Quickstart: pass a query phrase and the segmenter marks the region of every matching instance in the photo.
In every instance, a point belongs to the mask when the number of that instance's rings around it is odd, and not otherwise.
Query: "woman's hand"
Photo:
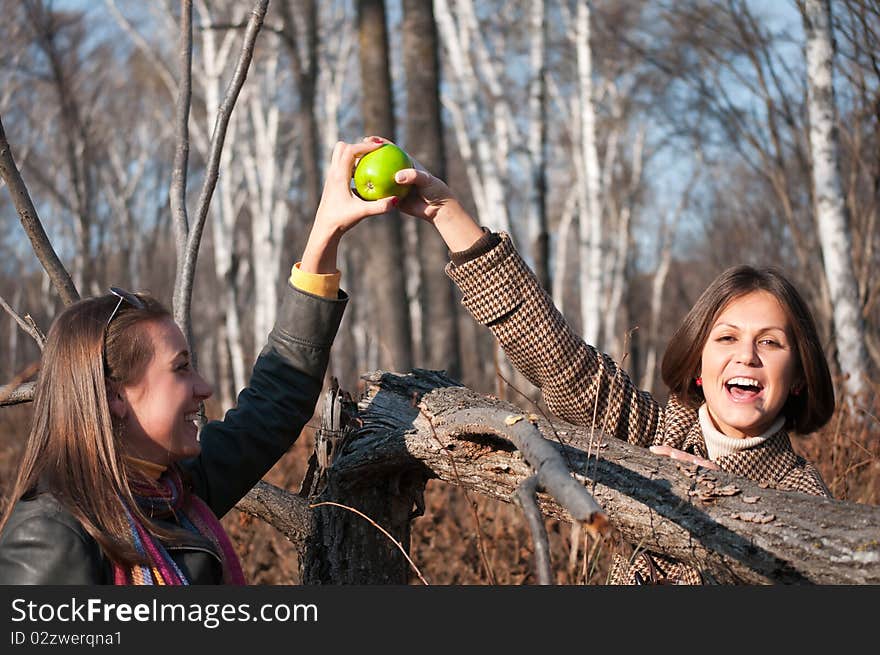
[[[395,181],[399,184],[409,184],[413,187],[407,195],[399,201],[398,209],[407,214],[424,220],[433,225],[438,231],[450,250],[454,252],[467,249],[483,235],[482,229],[463,208],[446,183],[433,175],[413,159],[413,167],[396,172]],[[376,136],[369,136],[364,141],[384,143],[392,143],[386,139]]]
[[[665,445],[649,446],[649,449],[654,454],[667,456],[675,460],[690,464],[695,464],[707,469],[716,470],[720,470],[719,466],[710,460],[694,455],[685,452]]]
[[[396,206],[399,199],[394,197],[373,201],[364,201],[350,191],[350,182],[356,159],[382,145],[384,140],[367,139],[357,145],[339,141],[333,150],[321,198],[307,244],[302,257],[301,270],[311,273],[336,273],[336,260],[339,243],[343,235],[366,217],[386,213]]]

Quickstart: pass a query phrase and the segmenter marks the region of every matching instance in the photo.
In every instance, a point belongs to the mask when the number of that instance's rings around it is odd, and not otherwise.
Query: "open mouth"
[[[728,393],[733,400],[739,402],[752,400],[760,395],[764,388],[764,385],[754,378],[742,377],[734,377],[727,381],[724,385]]]

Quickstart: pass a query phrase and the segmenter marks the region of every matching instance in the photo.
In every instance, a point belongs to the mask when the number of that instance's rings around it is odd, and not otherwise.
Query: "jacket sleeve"
[[[528,380],[541,389],[548,407],[555,415],[573,424],[593,426],[609,434],[632,443],[645,446],[653,442],[663,420],[663,409],[650,394],[637,389],[627,374],[615,364],[611,357],[598,351],[575,334],[515,249],[508,235],[501,232],[500,243],[487,252],[461,264],[450,263],[445,270],[462,292],[462,303],[478,322],[489,327],[512,363]]]
[[[79,523],[71,518],[41,511],[37,512],[14,513],[0,536],[0,584],[19,585],[41,585],[56,584],[89,585],[103,584],[105,580],[103,561],[97,542],[84,532]]]
[[[235,408],[228,411],[222,421],[211,421],[203,428],[200,438],[202,448],[199,457],[182,462],[182,468],[189,473],[195,493],[207,503],[218,517],[223,516],[258,482],[292,445],[313,415],[322,386],[331,346],[348,300],[343,291],[334,299],[322,298],[288,286],[275,325],[254,367],[248,386],[239,394]]]

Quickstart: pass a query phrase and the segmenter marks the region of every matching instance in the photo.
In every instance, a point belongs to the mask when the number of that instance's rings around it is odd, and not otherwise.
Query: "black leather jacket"
[[[210,422],[201,430],[201,454],[180,464],[191,481],[193,492],[203,499],[218,517],[222,517],[258,482],[291,446],[313,414],[320,393],[332,343],[348,299],[342,291],[337,299],[323,299],[288,286],[274,328],[254,367],[249,385],[240,394],[235,408],[227,412],[223,420]],[[49,493],[39,493],[20,499],[0,537],[0,584],[113,584],[112,565],[78,521]],[[192,584],[221,584],[222,570],[218,554],[209,541],[194,534],[185,544],[166,545],[169,553]]]

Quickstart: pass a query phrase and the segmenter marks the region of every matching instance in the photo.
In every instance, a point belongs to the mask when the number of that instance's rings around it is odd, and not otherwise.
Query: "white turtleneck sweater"
[[[698,413],[700,425],[707,449],[708,457],[711,461],[717,461],[720,457],[734,453],[744,451],[758,446],[780,430],[784,425],[785,417],[781,415],[777,418],[767,431],[756,437],[744,438],[737,438],[726,436],[715,427],[709,414],[705,402],[699,409]]]

